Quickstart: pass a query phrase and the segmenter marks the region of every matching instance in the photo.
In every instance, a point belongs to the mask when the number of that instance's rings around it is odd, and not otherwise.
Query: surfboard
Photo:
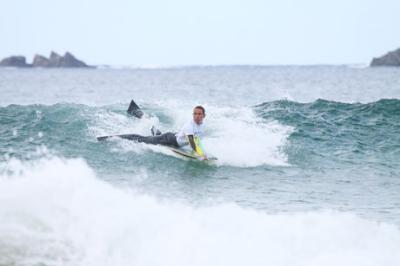
[[[196,155],[189,151],[182,149],[175,148],[167,146],[165,146],[175,153],[179,155],[190,159],[201,160],[203,159],[200,156]],[[218,159],[215,157],[208,157],[206,158],[210,161],[215,161]]]
[[[201,157],[195,154],[193,154],[191,150],[184,149],[180,148],[176,148],[169,146],[160,145],[160,146],[165,147],[169,149],[175,153],[183,157],[190,159],[199,160],[201,161],[202,159]],[[135,134],[123,134],[121,135],[117,135],[105,136],[97,137],[98,142],[99,141],[104,141],[110,138],[116,137],[135,141],[142,136]],[[207,157],[209,161],[215,161],[218,159],[215,157]],[[148,144],[151,145],[153,144]]]

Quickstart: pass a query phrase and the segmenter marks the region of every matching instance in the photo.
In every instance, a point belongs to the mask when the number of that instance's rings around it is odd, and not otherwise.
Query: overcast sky
[[[201,0],[197,1],[183,0],[145,0],[141,1],[117,0],[112,1],[90,0],[70,0],[66,1],[44,0],[27,1],[17,0],[10,1],[2,0],[1,4],[0,25],[0,58],[15,54],[27,56],[29,62],[35,53],[48,55],[52,49],[60,53],[68,51],[90,64],[133,65],[187,65],[246,64],[336,64],[369,63],[372,57],[400,47],[400,0],[273,0]]]

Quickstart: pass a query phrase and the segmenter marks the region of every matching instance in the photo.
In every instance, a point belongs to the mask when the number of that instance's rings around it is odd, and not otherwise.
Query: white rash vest
[[[203,134],[203,123],[199,125],[192,118],[192,120],[186,123],[176,134],[176,139],[179,146],[184,146],[189,144],[188,137],[186,136],[191,135],[195,137],[201,137]]]

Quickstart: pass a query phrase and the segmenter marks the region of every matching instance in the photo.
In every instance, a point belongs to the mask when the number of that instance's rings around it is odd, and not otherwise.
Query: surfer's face
[[[195,108],[193,111],[193,118],[195,122],[195,123],[200,124],[201,124],[203,120],[205,115],[204,116],[203,110],[199,108]]]

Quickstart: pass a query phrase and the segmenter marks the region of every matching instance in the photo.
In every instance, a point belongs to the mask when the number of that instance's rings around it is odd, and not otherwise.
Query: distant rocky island
[[[64,56],[62,56],[52,51],[49,58],[38,54],[35,55],[31,64],[27,63],[25,56],[11,56],[4,59],[0,61],[0,67],[20,67],[24,68],[31,67],[56,68],[85,68],[94,67],[88,65],[84,62],[78,59],[70,53],[66,52]]]
[[[400,67],[400,47],[399,49],[389,52],[386,54],[382,56],[377,58],[373,58],[372,62],[370,64],[371,67],[382,66],[393,66]]]

